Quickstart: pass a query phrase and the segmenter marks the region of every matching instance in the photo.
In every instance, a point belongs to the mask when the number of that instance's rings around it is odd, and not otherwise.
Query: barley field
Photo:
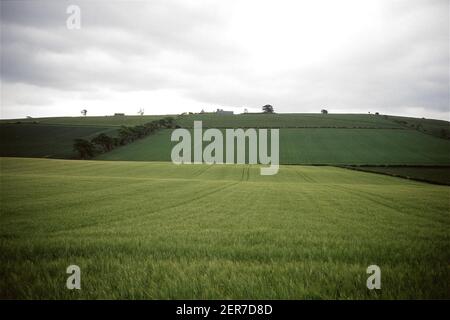
[[[282,166],[276,176],[260,176],[258,166],[238,165],[176,165],[160,162],[85,161],[17,158],[1,158],[0,271],[0,298],[53,299],[108,298],[147,299],[387,299],[450,298],[450,240],[449,187],[427,184],[388,176],[324,166]],[[74,263],[81,268],[81,290],[66,290],[66,267]],[[370,291],[366,287],[366,268],[372,264],[380,265],[382,289]]]

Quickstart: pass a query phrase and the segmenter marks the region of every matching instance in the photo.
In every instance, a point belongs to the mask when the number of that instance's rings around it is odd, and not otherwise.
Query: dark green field
[[[313,127],[330,128],[396,128],[416,130],[442,138],[443,129],[450,138],[450,125],[448,121],[430,119],[368,114],[330,114],[326,115],[309,113],[277,114],[251,114],[219,115],[208,113],[206,114],[178,115],[172,115],[178,124],[189,129],[193,126],[193,121],[203,121],[204,127],[225,128],[257,128],[261,127],[274,128],[309,128]],[[126,116],[99,116],[77,117],[59,117],[5,120],[0,120],[0,124],[32,123],[45,124],[74,125],[113,126],[129,125],[127,126],[139,125],[165,117],[164,115],[155,115],[133,116],[128,115]]]
[[[0,156],[32,157],[53,158],[75,158],[76,154],[73,149],[73,140],[77,138],[82,138],[89,139],[100,133],[112,134],[117,129],[106,126],[102,127],[98,126],[55,125],[35,124],[6,124],[2,123],[0,126]]]
[[[420,118],[402,117],[390,117],[390,119],[396,123],[401,125],[406,128],[412,128],[424,133],[429,134],[436,137],[450,139],[450,124],[448,121],[427,119]]]
[[[189,128],[193,126],[193,121],[202,121],[204,127],[219,128],[311,128],[315,127],[330,128],[402,128],[402,125],[379,116],[359,114],[335,114],[331,115],[313,114],[304,114],[298,113],[296,114],[252,114],[230,115],[203,114],[181,116],[177,118],[177,123],[184,127]]]
[[[450,140],[436,136],[450,124],[446,121],[363,114],[251,114],[233,115],[195,114],[193,115],[174,116],[177,124],[182,127],[191,128],[194,120],[202,120],[204,128],[280,128],[280,150],[281,164],[318,164],[413,165],[450,165]],[[90,138],[99,132],[111,133],[121,125],[137,125],[158,119],[164,116],[110,116],[106,117],[75,117],[4,120],[0,122],[1,144],[1,156],[71,158],[75,156],[72,146],[74,138]],[[98,159],[113,160],[170,161],[170,150],[174,144],[170,142],[170,131],[162,130],[153,135],[97,157]]]
[[[370,164],[374,165],[385,164],[421,164],[425,165],[450,164],[450,140],[439,139],[413,130],[381,129],[336,129],[322,128],[288,129],[280,129],[280,160],[282,164]],[[155,134],[126,146],[120,147],[110,152],[100,155],[96,159],[107,160],[160,161],[171,161],[170,155],[172,147],[176,144],[170,141],[171,130],[162,130]]]
[[[370,172],[386,174],[394,176],[423,181],[426,182],[441,184],[450,185],[450,166],[438,166],[434,167],[432,166],[428,167],[420,166],[406,166],[408,167],[400,166],[391,166],[387,167],[379,166],[365,166],[361,167],[353,168],[358,170]]]
[[[16,124],[20,123],[37,124],[67,125],[86,126],[117,126],[126,125],[130,126],[142,124],[164,117],[164,116],[152,116],[98,116],[76,117],[56,117],[40,118],[24,119],[2,120],[1,119],[0,124]]]
[[[179,125],[189,128],[193,126],[193,121],[203,121],[205,127],[214,127],[218,128],[235,127],[346,127],[397,128],[401,128],[402,125],[383,118],[370,115],[348,114],[325,115],[317,114],[274,114],[270,115],[264,114],[230,115],[200,114],[194,114],[192,115],[174,115]],[[102,126],[139,125],[164,117],[164,116],[91,116],[89,117],[62,117],[8,120],[2,120],[1,123],[31,123],[48,124],[71,125],[89,125]]]

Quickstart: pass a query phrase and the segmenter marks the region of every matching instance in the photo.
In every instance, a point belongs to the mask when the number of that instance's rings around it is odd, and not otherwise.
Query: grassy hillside
[[[427,134],[441,138],[450,139],[450,124],[448,121],[427,119],[421,118],[402,117],[396,116],[390,116],[389,119],[400,125],[404,126],[406,128],[411,128]]]
[[[430,165],[443,164],[450,164],[450,141],[433,137],[413,130],[379,129],[345,129],[312,128],[308,129],[280,129],[280,161],[284,164],[371,164],[375,165],[384,164],[426,164]],[[176,144],[170,141],[171,130],[162,130],[156,134],[128,145],[99,156],[98,159],[105,160],[167,161],[171,161],[170,157],[172,146]]]
[[[450,164],[450,141],[433,137],[414,131],[404,130],[350,129],[287,129],[282,131],[280,139],[281,158],[283,163],[297,164],[301,163],[310,164],[314,163],[325,164]]]
[[[202,121],[204,127],[221,128],[285,128],[310,127],[341,128],[402,128],[402,125],[379,116],[360,114],[330,114],[326,115],[318,114],[305,114],[298,113],[294,114],[255,114],[227,115],[203,114],[181,116],[177,118],[177,123],[184,127],[188,128],[193,127],[193,121],[198,120]]]
[[[116,129],[109,127],[90,126],[58,125],[30,124],[6,124],[2,123],[0,126],[0,156],[44,157],[55,158],[72,158],[77,155],[73,150],[73,140],[77,138],[90,138],[102,132],[112,135]]]
[[[412,166],[405,167],[401,166],[393,166],[387,167],[381,166],[364,166],[362,167],[352,167],[352,169],[384,174],[417,180],[440,184],[450,185],[450,166],[423,167],[423,166],[418,167]]]
[[[283,166],[277,176],[260,176],[257,166],[224,166],[190,165],[178,166],[168,163],[116,162],[3,158],[1,162],[2,208],[0,215],[0,298],[86,298],[183,299],[234,298],[238,299],[367,298],[449,298],[450,221],[448,200],[449,188],[374,174],[330,167]],[[65,287],[66,269],[69,264],[78,264],[82,271],[82,290],[69,291]],[[366,290],[366,267],[372,264],[380,265],[382,272],[382,291]]]
[[[25,123],[32,124],[56,124],[60,125],[95,126],[117,126],[126,125],[131,126],[143,124],[158,119],[165,117],[163,116],[146,115],[148,116],[98,116],[76,117],[56,117],[40,118],[24,119],[2,120],[0,122],[2,124],[8,123],[9,124]]]
[[[173,115],[179,125],[188,128],[192,127],[195,120],[202,120],[205,127],[226,128],[249,127],[273,127],[278,128],[313,127],[335,127],[354,128],[358,127],[371,128],[403,128],[405,124],[395,122],[380,116],[364,114],[331,114],[327,115],[317,114],[307,114],[297,113],[295,114],[250,114],[228,115],[204,114],[182,115],[184,116]],[[163,117],[165,116],[103,116],[81,117],[61,117],[6,120],[2,120],[2,123],[36,123],[45,124],[78,125],[112,126],[129,125],[136,125],[143,124]]]
[[[172,115],[176,120],[179,125],[188,128],[192,127],[194,120],[202,120],[205,127],[226,128],[249,127],[262,127],[295,128],[299,127],[358,128],[396,128],[416,130],[439,137],[443,137],[443,130],[450,139],[450,124],[448,121],[418,118],[368,114],[330,114],[326,115],[309,113],[303,113],[285,114],[248,114],[226,115],[204,114],[182,115]],[[19,123],[28,123],[74,125],[113,126],[129,125],[130,126],[142,124],[165,117],[165,115],[151,115],[139,116],[99,116],[77,117],[59,117],[5,120],[0,120],[0,124],[8,123],[12,124]]]
[[[440,137],[443,129],[450,130],[450,124],[448,121],[419,118],[366,114],[330,114],[326,115],[311,113],[297,113],[261,114],[255,113],[247,114],[225,115],[218,115],[211,113],[206,114],[178,115],[170,115],[176,119],[178,124],[186,128],[191,128],[194,120],[202,120],[205,127],[224,128],[260,128],[264,127],[271,128],[311,128],[315,127],[328,128],[396,128],[417,130]],[[99,116],[77,117],[61,117],[17,119],[0,120],[0,124],[34,123],[43,124],[107,126],[118,126],[125,125],[132,126],[142,124],[165,117],[164,115],[127,116]]]
[[[450,140],[433,137],[438,135],[449,123],[445,121],[363,114],[256,114],[234,115],[197,114],[193,115],[175,116],[178,125],[188,128],[192,127],[194,120],[203,120],[203,127],[231,128],[266,127],[281,128],[281,162],[287,164],[392,164],[435,165],[450,164]],[[138,125],[157,119],[163,116],[110,116],[106,117],[76,117],[5,120],[0,122],[0,136],[1,156],[71,158],[75,156],[72,147],[74,138],[88,138],[100,132],[112,132],[121,125]],[[171,144],[168,131],[162,131],[157,134],[98,157],[98,159],[117,160],[170,161]]]

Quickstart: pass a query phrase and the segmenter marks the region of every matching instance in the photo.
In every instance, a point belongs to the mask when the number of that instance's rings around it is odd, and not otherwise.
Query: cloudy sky
[[[325,107],[332,113],[364,113],[371,112],[443,119],[450,119],[449,102],[449,0],[443,0],[367,0],[249,1],[245,0],[199,1],[190,0],[108,1],[9,1],[1,0],[1,118],[13,118],[29,116],[80,116],[80,110],[86,108],[89,115],[104,115],[120,112],[135,114],[143,107],[146,114],[168,114],[222,108],[242,112],[245,107],[250,111],[259,111],[262,105],[272,104],[277,112],[318,112]],[[69,29],[67,7],[72,4],[79,5],[81,29]]]

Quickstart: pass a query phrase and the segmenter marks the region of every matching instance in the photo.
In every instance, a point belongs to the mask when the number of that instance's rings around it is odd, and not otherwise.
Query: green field
[[[0,298],[52,299],[105,298],[147,299],[432,299],[450,298],[450,187],[430,184],[390,176],[326,166],[299,166],[305,164],[362,166],[357,169],[449,184],[450,140],[446,138],[449,122],[435,120],[361,114],[322,115],[318,114],[254,114],[227,116],[204,114],[175,116],[177,125],[191,129],[194,120],[202,120],[204,128],[280,128],[280,151],[281,169],[276,176],[261,176],[257,165],[172,165],[169,158],[174,144],[170,140],[171,129],[162,129],[152,135],[98,156],[92,161],[37,159],[30,158],[74,158],[73,140],[79,138],[90,139],[102,132],[114,136],[121,125],[135,126],[164,116],[73,117],[8,120],[0,121],[0,176],[1,200],[0,223]],[[82,272],[82,291],[70,291],[65,288],[66,268],[72,264],[80,265]],[[366,287],[366,267],[372,264],[380,265],[382,272],[382,291],[369,291]]]
[[[380,116],[361,114],[328,114],[330,115],[314,114],[297,113],[293,114],[252,114],[230,115],[202,114],[179,116],[176,121],[183,127],[189,128],[193,126],[193,121],[202,121],[204,127],[219,128],[312,128],[316,127],[329,128],[402,128],[402,125]]]
[[[382,165],[450,165],[450,140],[439,138],[439,133],[449,127],[448,121],[363,114],[254,114],[232,115],[195,114],[193,115],[174,116],[178,125],[187,128],[192,128],[194,120],[202,120],[204,128],[280,128],[280,158],[282,164]],[[165,116],[106,116],[104,117],[65,117],[5,120],[0,122],[0,156],[71,158],[76,156],[72,148],[74,138],[90,138],[101,132],[112,134],[121,125],[133,126],[155,120]],[[162,130],[151,136],[97,157],[99,160],[170,161],[171,148],[174,144],[170,142],[170,131]]]
[[[117,129],[106,126],[102,127],[96,126],[57,125],[33,124],[6,124],[2,123],[0,126],[0,156],[32,157],[55,158],[75,158],[76,154],[73,149],[73,140],[77,138],[82,138],[89,139],[100,133],[104,133],[112,135]]]
[[[181,127],[192,128],[194,121],[202,121],[205,127],[223,128],[256,127],[290,128],[303,127],[330,127],[353,128],[405,128],[404,124],[396,122],[391,119],[373,115],[365,114],[328,114],[330,115],[297,113],[293,114],[247,114],[225,115],[218,115],[211,113],[204,114],[180,115],[172,115]],[[147,115],[145,116],[101,116],[79,117],[58,117],[8,120],[2,120],[1,123],[30,123],[49,124],[72,125],[118,126],[123,125],[138,125],[165,117],[164,115],[159,116],[155,115]],[[434,123],[435,120],[428,120]],[[420,118],[416,121],[422,121]]]
[[[371,172],[385,174],[411,179],[440,184],[450,185],[450,166],[440,166],[432,167],[434,166],[427,167],[419,166],[421,167],[409,166],[405,167],[401,166],[391,166],[387,167],[381,166],[364,166],[362,167],[352,168],[354,169]]]
[[[72,125],[81,126],[119,126],[124,125],[131,126],[143,124],[158,119],[165,117],[166,116],[159,116],[149,115],[147,116],[98,116],[76,117],[57,117],[39,118],[23,119],[1,120],[0,124],[25,124],[23,123],[32,124]]]
[[[280,130],[280,163],[285,164],[328,164],[332,165],[351,164],[370,164],[374,165],[387,164],[418,164],[427,165],[450,164],[450,140],[440,139],[412,130],[382,129],[347,129],[313,128],[298,129],[285,128]],[[171,161],[171,148],[176,144],[170,141],[171,130],[167,129],[123,147],[118,148],[110,152],[100,155],[96,159],[105,160],[161,161]]]
[[[0,268],[0,298],[57,298],[196,299],[225,298],[248,299],[379,299],[450,298],[450,238],[449,187],[428,184],[381,175],[332,167],[282,166],[277,176],[260,176],[258,166],[218,165],[177,165],[162,163],[1,158]],[[81,290],[70,291],[65,288],[66,269],[71,263],[81,266]],[[372,264],[380,265],[382,273],[382,289],[370,291],[366,287],[366,267]]]
[[[271,114],[220,115],[210,114],[195,114],[193,115],[174,116],[178,125],[191,129],[195,120],[201,120],[204,127],[229,128],[281,128],[280,145],[280,158],[282,164],[385,165],[450,165],[450,140],[437,137],[441,131],[450,126],[447,121],[363,114]],[[90,138],[101,132],[112,134],[121,125],[133,126],[155,120],[164,116],[107,116],[103,117],[65,117],[7,120],[0,121],[0,156],[71,158],[76,156],[72,147],[74,138]],[[171,149],[174,144],[170,142],[170,131],[164,130],[153,135],[97,157],[104,160],[169,161]]]
[[[406,128],[412,128],[424,133],[432,135],[437,137],[450,139],[450,124],[448,121],[440,120],[425,119],[421,118],[401,117],[390,117],[391,120],[398,124],[402,125]]]
[[[315,127],[328,128],[397,128],[415,130],[442,138],[443,130],[446,136],[450,138],[450,125],[449,121],[420,118],[416,118],[385,115],[363,114],[330,114],[326,115],[310,113],[254,114],[219,115],[211,113],[205,114],[177,115],[169,115],[175,118],[177,123],[183,127],[190,128],[193,126],[193,121],[203,121],[204,127],[225,128],[257,128],[261,127],[274,128],[311,128]],[[125,116],[99,116],[77,117],[50,117],[46,118],[14,119],[0,120],[0,124],[21,124],[19,123],[38,124],[80,125],[101,126],[117,126],[126,125],[130,126],[139,125],[165,117],[167,115],[155,115],[133,116],[127,115]]]

